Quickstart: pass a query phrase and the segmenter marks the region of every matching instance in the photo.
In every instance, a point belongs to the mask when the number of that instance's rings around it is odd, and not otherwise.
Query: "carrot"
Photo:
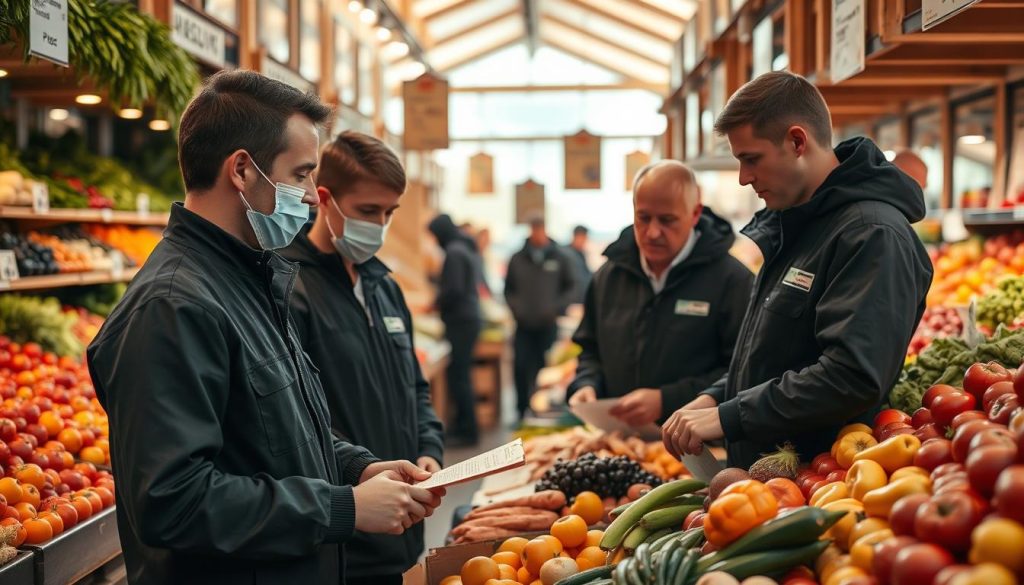
[[[499,528],[483,527],[477,527],[467,532],[456,540],[454,544],[461,544],[473,542],[478,542],[508,538],[517,535],[517,531],[503,529]]]
[[[506,508],[516,506],[523,506],[537,508],[545,510],[558,510],[566,505],[566,498],[565,494],[557,490],[546,490],[529,495],[480,507],[473,511],[476,512],[500,508]]]
[[[454,536],[461,536],[474,528],[483,527],[499,528],[524,532],[548,530],[558,518],[558,515],[552,512],[544,512],[539,514],[480,518],[463,523],[453,528],[451,532]]]
[[[540,509],[526,506],[511,506],[513,507],[485,509],[478,509],[471,512],[464,517],[464,521],[472,520],[484,517],[507,516],[513,516],[519,514],[529,514],[544,511]]]

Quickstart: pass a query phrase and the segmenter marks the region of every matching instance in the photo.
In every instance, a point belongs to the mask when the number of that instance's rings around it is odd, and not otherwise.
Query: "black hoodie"
[[[885,159],[881,151],[869,139],[855,138],[839,144],[834,151],[840,162],[807,203],[783,211],[761,210],[743,230],[760,248],[765,258],[727,376],[706,392],[717,400],[731,466],[745,467],[786,440],[793,442],[804,461],[829,449],[843,424],[868,420],[886,398],[900,371],[908,344],[922,313],[933,270],[927,253],[909,224],[924,218],[925,208],[921,187]]]
[[[480,320],[479,295],[479,284],[482,280],[481,261],[475,242],[459,230],[448,215],[442,214],[430,222],[429,228],[445,252],[445,260],[442,268],[437,303],[442,320],[447,324]]]
[[[619,397],[639,388],[659,388],[662,392],[662,419],[683,406],[721,377],[727,370],[749,297],[753,277],[749,270],[728,253],[736,238],[729,224],[706,207],[696,227],[701,234],[690,256],[670,271],[664,290],[656,295],[641,266],[640,255],[632,226],[623,230],[618,240],[604,251],[608,261],[595,275],[586,293],[583,319],[573,339],[582,349],[576,376],[569,389],[570,395],[582,387],[593,386],[600,398]]]

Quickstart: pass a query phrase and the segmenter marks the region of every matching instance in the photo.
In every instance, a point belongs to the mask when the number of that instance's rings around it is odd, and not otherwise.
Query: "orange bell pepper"
[[[744,480],[733,484],[724,490],[720,496],[710,506],[704,520],[705,537],[715,546],[724,547],[745,534],[750,530],[775,517],[778,510],[778,501],[769,488],[757,480]]]
[[[887,474],[891,474],[902,468],[913,465],[914,456],[921,446],[921,441],[916,436],[909,434],[900,434],[856,453],[853,458],[854,461],[871,460],[880,464]]]
[[[873,429],[867,425],[860,423],[853,423],[845,426],[840,430],[837,436],[837,441],[852,432],[863,432],[870,435],[873,435]]]
[[[807,502],[798,485],[791,480],[784,478],[774,478],[764,483],[776,497],[779,508],[794,507],[804,506]]]
[[[861,431],[854,431],[845,435],[836,442],[834,456],[838,463],[845,469],[849,469],[854,462],[854,458],[858,453],[878,444],[871,434]]]
[[[849,496],[862,502],[867,493],[885,486],[888,482],[888,477],[881,465],[871,460],[862,460],[854,463],[847,472],[845,481]]]

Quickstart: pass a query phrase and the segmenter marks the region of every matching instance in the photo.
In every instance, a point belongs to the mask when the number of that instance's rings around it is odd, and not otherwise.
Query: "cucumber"
[[[789,548],[814,542],[845,515],[849,511],[828,511],[815,507],[803,507],[783,516],[771,520],[751,530],[727,547],[700,560],[698,564],[698,571],[702,572],[714,563],[751,553]]]
[[[678,541],[674,541],[665,547],[660,556],[657,566],[657,574],[654,583],[658,585],[666,583],[671,571],[674,567],[678,567],[678,564],[682,557],[683,553]]]
[[[719,571],[725,572],[740,580],[753,576],[782,572],[799,565],[812,563],[830,544],[831,540],[819,540],[810,544],[789,548],[745,554],[717,562],[698,574]]]
[[[686,505],[684,504],[655,510],[644,515],[640,520],[640,524],[649,530],[658,530],[669,527],[673,527],[680,528],[684,520],[692,511],[700,509],[699,505]]]
[[[632,553],[637,550],[638,547],[645,542],[650,533],[640,525],[635,525],[622,542],[622,546],[628,553]]]
[[[700,551],[696,548],[691,548],[686,552],[682,562],[672,579],[672,585],[684,585],[688,580],[695,567],[696,563],[700,556]]]
[[[641,577],[646,581],[649,580],[654,571],[650,549],[650,545],[646,542],[639,545],[635,552],[634,558],[635,557]]]
[[[613,585],[613,580],[611,579],[605,578],[607,579],[600,579],[595,581],[589,582],[589,585]],[[557,582],[556,585],[558,585]]]
[[[701,547],[704,542],[704,531],[702,527],[697,527],[683,533],[683,534],[679,539],[680,544],[684,550]]]
[[[628,580],[626,572],[629,564],[630,559],[627,558],[614,566],[613,579],[615,585],[628,585]]]
[[[703,506],[706,496],[698,495],[692,493],[676,497],[665,503],[660,507],[666,507],[685,504]],[[609,512],[609,517],[613,520],[627,510],[635,502],[631,502],[617,507]]]
[[[667,536],[671,536],[673,534],[673,530],[669,528],[662,528],[651,533],[645,541],[647,543],[651,544],[653,549],[654,544]]]
[[[679,496],[687,494],[703,488],[706,484],[701,481],[693,479],[685,479],[666,483],[654,489],[631,505],[614,520],[605,532],[600,545],[605,551],[613,549],[623,542],[627,534],[647,513],[652,511],[661,505]]]
[[[583,585],[590,584],[594,581],[599,579],[603,580],[608,579],[612,576],[614,570],[616,570],[618,565],[606,565],[604,566],[596,567],[562,579],[557,581],[555,585]]]
[[[669,542],[680,537],[680,532],[673,531],[669,530],[668,532],[652,543],[652,554],[657,552],[664,548]]]
[[[639,570],[639,564],[634,557],[627,567],[626,573],[628,585],[645,585]]]

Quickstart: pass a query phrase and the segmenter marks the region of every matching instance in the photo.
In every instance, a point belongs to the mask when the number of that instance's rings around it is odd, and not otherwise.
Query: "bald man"
[[[920,186],[922,190],[927,189],[927,175],[928,171],[927,166],[923,160],[916,154],[909,150],[902,150],[893,158],[892,163],[909,176]]]
[[[570,405],[602,398],[619,398],[611,413],[634,427],[661,421],[695,397],[727,371],[752,286],[752,273],[728,253],[735,239],[731,225],[701,204],[700,192],[692,171],[677,161],[661,161],[641,169],[633,183],[634,221],[603,254],[609,259],[595,275],[585,295],[584,317],[573,339],[583,348],[576,376],[569,389]]]

